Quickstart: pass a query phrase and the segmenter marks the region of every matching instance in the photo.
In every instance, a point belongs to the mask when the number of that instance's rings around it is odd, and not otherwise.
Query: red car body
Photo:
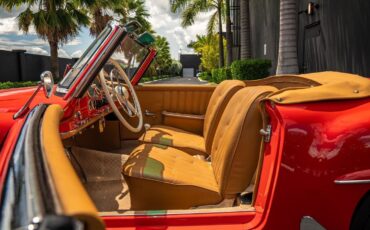
[[[302,217],[311,217],[322,226],[328,229],[348,229],[362,200],[369,197],[370,185],[370,118],[370,98],[362,99],[314,102],[286,105],[279,105],[266,101],[265,106],[271,120],[272,132],[270,142],[265,144],[264,157],[254,211],[225,212],[186,214],[169,214],[158,212],[149,212],[145,215],[127,216],[106,216],[102,217],[108,229],[243,229],[299,229],[302,225]],[[14,120],[13,116],[28,99],[35,89],[31,88],[4,90],[0,91],[0,192],[4,191],[4,181],[7,171],[10,157],[25,119],[24,117]],[[89,98],[71,98],[72,90],[63,97],[53,95],[50,99],[46,99],[40,91],[29,108],[32,108],[40,103],[59,104],[65,109],[65,116],[62,121],[61,131],[66,132],[77,123],[86,118],[94,117],[99,111],[89,112],[87,108]],[[132,81],[135,85],[156,54],[154,49]],[[80,118],[72,116],[77,110],[83,112]],[[78,79],[84,78],[83,73]],[[103,106],[101,110],[107,109]]]

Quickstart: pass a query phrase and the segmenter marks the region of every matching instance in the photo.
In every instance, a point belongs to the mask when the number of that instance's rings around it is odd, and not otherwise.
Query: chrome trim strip
[[[195,215],[200,214],[221,213],[248,213],[255,212],[255,208],[253,207],[244,207],[236,206],[238,207],[218,208],[208,208],[200,209],[178,210],[168,210],[146,211],[136,211],[126,210],[121,212],[123,213],[118,213],[114,211],[112,212],[99,212],[99,216],[101,217],[116,216],[156,216],[161,217],[159,216],[173,215],[171,216],[180,215],[184,215],[193,214]]]
[[[334,183],[337,184],[368,184],[370,183],[370,179],[365,179],[363,180],[334,180]]]

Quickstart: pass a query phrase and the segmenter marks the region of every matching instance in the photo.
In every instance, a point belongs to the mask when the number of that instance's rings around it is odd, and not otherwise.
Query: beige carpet
[[[130,198],[127,185],[125,182],[121,173],[123,163],[127,160],[128,155],[116,153],[106,152],[77,147],[73,147],[71,151],[70,157],[73,165],[80,177],[86,189],[100,212],[112,212],[110,211],[121,212],[126,211],[130,209]]]

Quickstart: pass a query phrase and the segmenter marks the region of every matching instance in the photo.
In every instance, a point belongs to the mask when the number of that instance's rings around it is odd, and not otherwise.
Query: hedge
[[[27,81],[25,82],[0,82],[0,89],[19,88],[22,87],[28,87],[37,85],[37,82]]]
[[[208,72],[201,72],[199,76],[200,79],[206,81],[210,81],[212,76],[212,74]]]
[[[254,80],[264,78],[268,76],[269,76],[269,70],[271,67],[271,62],[270,60],[258,59],[245,59],[247,60],[242,60],[234,61],[231,66],[231,70],[233,79],[246,80]]]
[[[212,71],[212,75],[210,81],[213,82],[217,83],[217,84],[223,81],[223,80],[232,79],[231,76],[231,69],[227,67],[223,68],[213,69]]]

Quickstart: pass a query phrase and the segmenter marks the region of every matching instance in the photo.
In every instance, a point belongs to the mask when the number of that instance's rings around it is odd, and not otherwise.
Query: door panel
[[[205,115],[209,100],[215,88],[215,85],[200,86],[196,85],[140,85],[135,87],[142,110],[144,122],[152,126],[162,124],[166,124],[165,121],[164,116],[161,112],[166,112],[197,115]],[[170,125],[176,127],[184,129],[188,128],[188,131],[200,134],[202,133],[203,122],[199,122],[199,120],[194,119],[194,125],[191,120],[181,121],[177,124],[172,121]],[[136,139],[143,133],[135,134],[130,132],[125,127],[121,126],[121,139]],[[147,110],[152,115],[145,115]],[[182,125],[184,123],[188,124],[186,126]],[[131,121],[135,123],[135,120]]]

